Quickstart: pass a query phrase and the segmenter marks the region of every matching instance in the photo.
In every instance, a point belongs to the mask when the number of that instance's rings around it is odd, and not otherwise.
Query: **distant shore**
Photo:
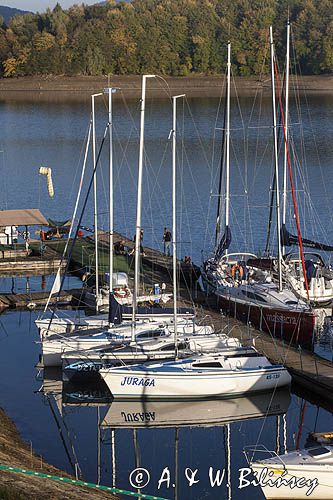
[[[66,77],[62,76],[48,77],[27,77],[0,79],[0,100],[57,100],[62,101],[69,100],[87,100],[92,93],[99,91],[108,86],[108,77],[93,77],[85,76]],[[194,97],[215,98],[224,93],[224,76],[200,76],[186,77],[169,77],[152,79],[148,84],[149,95],[160,98],[167,97],[179,93],[186,93],[187,97]],[[292,87],[298,86],[300,92],[304,91],[308,94],[333,94],[333,76],[328,75],[320,76],[305,76],[291,79]],[[270,79],[268,75],[265,80],[260,82],[258,78],[235,77],[235,84],[239,95],[253,95],[258,91],[270,95]],[[141,91],[141,76],[110,76],[110,86],[119,87],[126,98],[139,98]],[[235,94],[234,86],[231,93]]]

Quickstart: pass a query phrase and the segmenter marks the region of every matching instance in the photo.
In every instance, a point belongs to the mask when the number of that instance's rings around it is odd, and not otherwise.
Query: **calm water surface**
[[[20,208],[37,207],[47,216],[62,220],[71,217],[77,191],[89,121],[89,106],[78,103],[42,103],[0,102],[1,125],[1,168],[3,172],[0,182],[2,208]],[[199,263],[202,255],[211,252],[214,245],[214,228],[216,217],[217,189],[223,118],[218,99],[191,99],[179,104],[178,121],[178,192],[177,201],[179,258],[189,254]],[[263,251],[267,232],[268,207],[273,165],[271,118],[271,104],[268,98],[255,100],[248,97],[232,101],[231,140],[231,204],[230,223],[233,239],[231,250]],[[298,109],[292,99],[290,118],[291,153],[303,233],[309,237],[316,237],[327,242],[333,242],[331,195],[333,188],[333,126],[333,98],[329,96],[312,96],[301,100],[302,107]],[[171,144],[168,138],[172,122],[171,104],[168,100],[148,100],[146,114],[145,167],[143,185],[143,226],[145,230],[144,243],[150,246],[161,246],[164,225],[171,226]],[[126,103],[121,99],[114,103],[115,228],[132,238],[135,218],[138,144],[139,108],[136,100]],[[101,156],[101,164],[98,171],[98,209],[100,226],[107,229],[108,199],[108,173],[107,146]],[[38,175],[40,165],[52,167],[55,195],[53,199],[48,197],[45,178]],[[100,144],[106,122],[106,104],[102,102],[97,107],[97,136]],[[289,192],[287,208],[288,228],[295,230],[293,213]],[[84,224],[92,226],[93,202],[91,198],[84,216]],[[91,160],[87,167],[86,186],[92,169]]]
[[[205,419],[215,411],[217,416],[206,428],[198,420],[199,410],[185,404],[171,410],[169,420],[179,418],[178,424],[168,428],[156,428],[156,422],[169,413],[159,408],[98,404],[91,405],[81,404],[83,393],[67,394],[60,381],[55,381],[56,398],[38,393],[43,381],[35,375],[40,349],[35,322],[38,312],[8,312],[0,316],[0,404],[13,419],[22,435],[49,462],[71,473],[76,462],[86,480],[133,490],[128,475],[137,466],[150,470],[151,480],[143,491],[168,498],[191,499],[242,498],[245,494],[253,500],[263,498],[260,489],[254,487],[238,490],[239,468],[247,466],[243,451],[244,446],[262,443],[270,449],[295,449],[296,441],[303,447],[310,431],[332,431],[332,413],[295,395],[277,394],[270,405],[264,397],[227,402],[202,408]],[[78,185],[89,118],[88,105],[73,103],[31,103],[1,102],[1,208],[40,208],[45,216],[61,219],[71,217]],[[179,257],[191,254],[196,262],[213,249],[220,142],[223,119],[220,112],[217,117],[218,100],[195,99],[179,107],[178,176],[178,212]],[[232,249],[262,251],[265,244],[269,196],[272,174],[272,153],[270,103],[268,99],[254,103],[252,98],[241,98],[242,115],[238,111],[236,98],[232,102],[231,207]],[[304,235],[333,243],[331,196],[333,189],[333,97],[313,97],[302,100],[301,114],[293,103],[291,114],[295,179]],[[145,245],[160,246],[164,227],[171,224],[171,163],[169,134],[172,120],[170,103],[166,100],[148,101],[147,112],[143,226],[145,230]],[[115,228],[132,238],[134,228],[136,199],[137,147],[139,108],[137,102],[117,101],[114,106],[115,166]],[[98,207],[100,226],[107,228],[108,171],[106,150],[102,155],[98,178],[99,192]],[[40,165],[52,167],[55,190],[54,200],[48,197],[45,179],[37,175]],[[226,476],[220,487],[211,488],[208,476],[209,466],[225,470]],[[98,137],[100,142],[106,118],[106,107],[102,102],[98,108]],[[185,468],[198,469],[198,483],[189,488],[184,472]],[[169,468],[171,476],[170,488],[156,486],[165,466]],[[11,278],[0,278],[1,291],[11,291]],[[30,289],[41,290],[41,277],[30,278]],[[92,225],[92,200],[83,219],[86,225]],[[15,280],[15,292],[25,291],[26,279]],[[288,225],[294,229],[291,207],[288,203]],[[150,419],[151,428],[142,428],[137,422]],[[231,475],[231,489],[227,487],[228,469]],[[101,396],[93,387],[89,395]]]

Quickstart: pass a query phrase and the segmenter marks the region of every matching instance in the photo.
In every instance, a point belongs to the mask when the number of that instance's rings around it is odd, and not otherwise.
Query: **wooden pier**
[[[324,359],[309,351],[294,347],[264,332],[255,329],[238,321],[236,319],[224,316],[216,309],[216,300],[212,297],[207,297],[203,294],[199,293],[196,302],[197,304],[199,317],[205,317],[218,330],[222,330],[237,338],[245,345],[254,345],[258,351],[275,363],[283,364],[290,372],[294,381],[306,391],[328,401],[333,405],[333,364],[329,361]]]
[[[50,292],[29,292],[31,293],[13,294],[0,293],[0,311],[7,309],[12,309],[25,308],[32,309],[39,308],[46,305]],[[50,300],[50,306],[57,304],[59,306],[73,306],[78,296],[81,292],[81,290],[72,289],[74,290],[61,291],[59,297],[55,294]]]
[[[30,275],[34,274],[45,275],[56,273],[61,264],[63,270],[67,264],[66,260],[62,262],[58,252],[46,246],[40,251],[40,241],[34,241],[32,246],[33,250],[29,247],[28,251],[21,245],[15,245],[15,249],[1,244],[0,249],[0,274],[13,276],[16,275]]]

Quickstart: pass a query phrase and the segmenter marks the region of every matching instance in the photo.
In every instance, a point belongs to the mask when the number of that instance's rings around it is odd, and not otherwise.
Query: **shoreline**
[[[115,500],[119,498],[109,493],[103,492],[80,486],[73,486],[67,483],[63,483],[49,479],[39,477],[6,471],[0,471],[0,498],[11,498],[21,500],[28,498],[32,498],[36,500],[63,498],[70,500],[89,500],[93,498]],[[35,454],[31,446],[24,442],[19,433],[15,425],[2,408],[0,408],[0,463],[3,465],[37,471],[47,474],[60,476],[75,479],[67,473],[60,470],[44,461],[42,457]]]
[[[59,101],[84,100],[90,99],[91,94],[108,86],[108,77],[77,76],[73,77],[57,76],[34,77],[5,78],[0,80],[0,97],[1,101],[14,100],[42,100],[49,101],[55,100]],[[214,76],[206,76],[198,75],[187,77],[173,77],[157,78],[149,82],[149,95],[156,98],[168,98],[172,95],[185,92],[188,98],[217,98],[224,94],[224,75]],[[304,92],[308,94],[333,94],[333,76],[329,75],[290,77],[291,88],[297,88],[300,93]],[[270,96],[271,89],[269,76],[262,81],[255,77],[234,77],[235,84],[238,96],[253,96],[259,92]],[[110,77],[110,85],[122,89],[119,93],[115,94],[115,98],[120,98],[120,94],[129,99],[136,99],[141,97],[141,76],[122,76],[116,75]],[[232,84],[231,94],[236,95],[235,88]]]

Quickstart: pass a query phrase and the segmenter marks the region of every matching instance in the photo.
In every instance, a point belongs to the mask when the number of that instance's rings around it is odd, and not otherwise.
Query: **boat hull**
[[[293,477],[297,479],[304,478],[309,481],[317,480],[318,484],[312,492],[307,495],[310,487],[309,484],[298,487],[291,488],[289,484],[278,486],[260,485],[266,499],[282,499],[291,498],[296,500],[307,499],[319,499],[321,500],[333,498],[332,472],[333,466],[320,464],[318,467],[302,464],[298,466],[287,466],[287,474],[283,477],[287,481],[292,481]],[[267,471],[266,478],[270,477],[274,481],[281,477],[284,469],[281,463],[274,466],[269,466],[269,464],[264,464],[252,463],[251,467],[257,475],[265,474],[264,470],[267,466]]]
[[[313,337],[316,317],[314,313],[310,311],[294,311],[289,309],[275,308],[270,306],[266,307],[258,304],[248,303],[244,301],[238,301],[229,296],[224,296],[216,293],[217,301],[217,307],[229,316],[231,316],[247,324],[249,323],[256,329],[266,332],[279,339],[294,345],[299,345],[304,348],[309,350],[313,350]]]
[[[272,390],[290,384],[291,378],[287,371],[279,366],[248,371],[234,370],[223,373],[219,372],[208,373],[196,372],[195,377],[191,371],[181,370],[174,373],[151,371],[147,369],[136,369],[130,370],[118,369],[101,370],[100,372],[115,399],[149,399],[153,400],[166,399],[187,399],[224,398],[235,397],[240,395]]]

